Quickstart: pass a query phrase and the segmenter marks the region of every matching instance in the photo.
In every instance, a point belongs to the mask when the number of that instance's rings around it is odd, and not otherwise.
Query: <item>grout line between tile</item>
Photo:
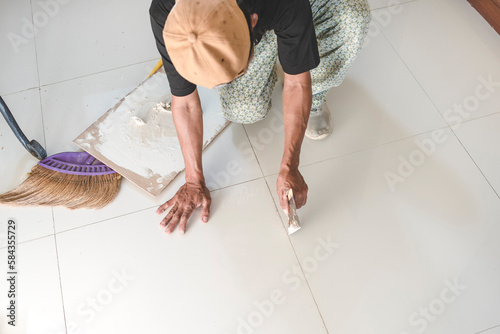
[[[283,229],[286,234],[291,247],[304,278],[308,287],[311,296],[314,302],[324,328],[327,334],[329,334],[329,332],[322,314],[320,310],[316,300],[313,294],[310,286],[297,254],[286,229],[279,209],[272,195],[272,191],[267,181],[265,175],[263,178],[265,182],[270,195],[277,214],[281,223]],[[244,130],[253,152],[262,174],[263,176],[264,172],[261,165],[251,141],[250,140],[247,132],[245,126],[243,126]]]
[[[89,226],[101,223],[119,218],[141,212],[149,210],[156,207],[157,206],[151,206],[153,207],[149,207],[142,209],[123,214],[104,219],[102,220],[96,221],[83,225],[68,229],[61,231],[55,233],[55,235],[60,234],[88,227]]]
[[[248,142],[249,142],[252,149],[252,151],[257,162],[261,171],[261,175],[262,174],[264,178],[265,176],[265,175],[260,162],[253,146],[252,142],[249,137],[245,126],[243,123],[243,129],[247,138]]]
[[[324,328],[327,334],[329,334],[329,332],[322,314],[318,304],[313,293],[308,281],[306,274],[303,268],[290,237],[284,223],[281,213],[280,209],[274,200],[270,186],[266,179],[264,178],[267,187],[274,205],[277,213],[281,222],[281,224],[285,234],[287,235],[288,240],[293,252],[302,273],[302,275],[306,283],[311,296],[313,300],[321,320]]]
[[[29,91],[29,90],[38,89],[40,88],[38,86],[34,86],[32,87],[31,87],[17,91],[11,92],[7,94],[0,94],[2,97],[6,97],[17,94]]]
[[[217,188],[209,191],[212,191],[210,192],[222,190],[236,186],[241,185],[254,181],[265,178],[266,177],[263,176],[259,177],[251,179],[230,185],[219,188]]]
[[[475,333],[476,334],[484,333],[492,329],[499,328],[500,328],[500,325],[496,325],[498,326],[494,326],[483,330],[479,332]]]
[[[109,69],[96,72],[84,75],[66,79],[49,83],[40,86],[40,88],[54,85],[66,82],[84,78],[96,75],[121,69],[128,67],[147,63],[159,59],[157,58],[153,58],[155,59],[151,59],[121,66],[115,68],[111,68]],[[149,74],[147,72],[146,76]]]
[[[495,112],[485,115],[474,118],[468,119],[461,122],[460,124],[464,124],[467,123],[484,118],[495,115],[500,114],[500,111],[496,111],[498,112]]]
[[[53,226],[53,230],[52,233],[45,235],[44,235],[31,239],[16,243],[19,245],[24,244],[42,239],[52,236],[55,236],[56,233],[55,228],[55,221],[54,216],[53,209],[51,206],[51,213]],[[7,246],[3,247],[0,247],[0,249],[7,248]]]
[[[112,71],[128,67],[147,63],[153,61],[157,60],[157,58],[147,60],[118,67],[114,68],[84,75],[76,77],[63,80],[41,85],[40,80],[38,74],[38,82],[39,86],[30,87],[28,88],[2,95],[4,97],[20,93],[37,88],[41,90],[41,88],[66,82],[83,78],[95,75]],[[36,39],[35,41],[35,51],[37,67],[37,72],[38,70],[38,60],[36,46]]]
[[[37,39],[36,34],[33,39],[34,46],[35,50],[36,74],[37,76],[38,87],[34,87],[38,89],[38,93],[40,108],[42,132],[43,136],[43,147],[46,148],[47,142],[46,134],[45,130],[44,117],[42,102],[42,99],[40,85],[40,76],[38,54],[37,43]],[[33,12],[33,0],[30,0],[31,22],[33,25],[34,23]]]
[[[421,84],[420,82],[415,76],[404,60],[394,47],[384,32],[384,28],[381,28],[381,31],[382,35],[388,43],[397,56],[399,58],[420,88],[434,107],[436,111],[441,117],[445,123],[449,126],[449,124],[446,120],[441,112],[427,92]]]
[[[499,194],[495,189],[481,169],[473,157],[462,142],[452,128],[451,130],[455,137],[463,148],[474,164],[478,170],[484,178],[493,191],[500,200],[500,196]]]
[[[448,129],[452,130],[450,124],[442,127],[415,134],[409,136],[372,146],[360,149],[333,157],[298,166],[301,168],[310,166],[315,164],[324,162],[340,158],[346,157],[350,155],[378,148],[387,145],[399,142],[413,138],[433,132],[437,130]],[[494,115],[500,114],[500,111],[494,113],[467,120],[462,122],[463,124]],[[264,178],[278,174],[279,173],[273,172],[274,173],[264,174]]]
[[[55,221],[54,211],[54,207],[50,207],[51,212],[53,229],[53,233],[54,235],[56,234]]]
[[[42,236],[27,240],[21,242],[17,242],[17,245],[27,244],[27,243],[39,240],[53,236],[54,236],[54,233],[52,233],[50,234],[44,235]],[[8,248],[7,244],[6,246],[4,246],[0,247],[0,250]]]
[[[57,266],[58,270],[59,282],[61,297],[62,308],[63,310],[64,323],[66,334],[68,330],[67,327],[66,311],[65,310],[64,296],[62,286],[61,272],[60,267],[58,249],[57,240],[57,236],[54,232],[54,242],[56,254]],[[51,209],[52,213],[53,227],[55,233],[55,222],[53,208],[52,211]]]
[[[376,149],[383,146],[388,145],[406,140],[430,133],[439,130],[446,129],[450,129],[450,126],[445,126],[443,127],[434,129],[419,133],[402,138],[398,139],[372,146],[360,149],[347,153],[317,161],[302,165],[299,166],[299,168],[307,167],[312,165],[345,157],[358,153]],[[270,176],[276,175],[278,173],[271,173],[264,176],[266,178]]]
[[[79,229],[84,228],[88,226],[93,225],[111,220],[129,215],[157,208],[158,204],[153,206],[149,206],[145,208],[130,212],[115,216],[101,220],[96,221],[83,225],[57,232],[55,229],[55,224],[54,227],[54,235],[57,234],[61,234],[66,232],[73,231]],[[221,190],[251,182],[261,179],[264,179],[264,177],[258,177],[260,178],[256,178],[228,186],[212,190],[210,191],[213,192]],[[38,238],[26,241],[24,242],[27,242],[39,239],[44,237],[39,237],[41,238]],[[55,218],[54,220],[54,225],[55,223]]]
[[[120,215],[115,216],[105,219],[97,221],[92,222],[84,225],[57,232],[56,233],[54,214],[53,217],[53,227],[54,233],[49,234],[38,237],[20,242],[19,241],[18,245],[24,244],[42,239],[52,236],[56,236],[57,234],[61,234],[66,232],[73,231],[79,229],[84,228],[88,226],[93,225],[111,220],[140,212],[152,209],[156,207],[157,206],[153,206],[127,213]],[[6,246],[4,247],[0,247],[0,249],[3,249],[8,247]]]
[[[42,127],[43,141],[44,141],[43,146],[46,150],[47,141],[46,134],[45,130],[44,117],[41,92],[40,85],[40,79],[39,62],[38,58],[37,39],[36,34],[33,39],[35,51],[36,72],[38,85],[38,91],[40,110]],[[33,0],[30,0],[31,20],[33,25],[34,23],[33,12]]]

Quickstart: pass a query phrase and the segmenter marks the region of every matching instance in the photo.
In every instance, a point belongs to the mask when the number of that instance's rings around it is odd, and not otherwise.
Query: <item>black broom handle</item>
[[[46,158],[47,154],[44,148],[35,140],[29,141],[20,128],[2,97],[0,95],[0,111],[3,116],[15,135],[27,150],[36,158],[40,160]]]

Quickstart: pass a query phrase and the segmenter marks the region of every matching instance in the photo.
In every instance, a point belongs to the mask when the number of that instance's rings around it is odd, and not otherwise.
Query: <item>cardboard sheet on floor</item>
[[[75,144],[92,155],[153,196],[157,196],[175,177],[179,173],[185,169],[182,154],[169,107],[171,100],[168,83],[164,70],[161,69],[142,83],[135,89],[121,100],[74,140]],[[203,139],[203,149],[230,123],[223,118],[216,92],[201,88],[200,93],[202,102],[204,130]]]

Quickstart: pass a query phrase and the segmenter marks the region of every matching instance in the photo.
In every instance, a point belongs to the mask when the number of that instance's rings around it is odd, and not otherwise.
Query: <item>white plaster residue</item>
[[[98,125],[99,137],[99,143],[96,147],[98,151],[116,164],[146,178],[150,178],[156,175],[168,175],[174,170],[182,170],[184,165],[179,143],[176,134],[171,112],[166,112],[164,103],[157,103],[147,110],[141,105],[121,105],[102,122]]]
[[[136,116],[132,116],[132,121],[136,123],[135,124],[139,127],[145,125],[145,122],[140,118]]]
[[[89,141],[95,139],[93,135],[91,134],[93,133],[87,132],[85,136],[85,140]]]
[[[151,77],[108,112],[105,117],[94,124],[93,128],[89,128],[86,134],[74,141],[81,147],[87,147],[90,141],[91,150],[105,158],[109,161],[117,172],[136,181],[142,188],[155,195],[162,189],[180,172],[184,169],[184,162],[172,116],[171,107],[171,96],[168,92],[168,82],[164,73],[157,73]],[[199,91],[202,102],[204,128],[203,143],[204,148],[224,128],[227,123],[222,114],[218,95],[211,91],[200,87]]]

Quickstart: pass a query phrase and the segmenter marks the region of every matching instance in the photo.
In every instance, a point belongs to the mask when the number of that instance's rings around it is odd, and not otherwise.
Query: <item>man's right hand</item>
[[[186,182],[177,192],[174,197],[169,200],[159,207],[155,213],[160,214],[164,213],[166,209],[172,206],[172,208],[159,225],[166,227],[165,232],[168,234],[172,233],[176,226],[179,224],[179,232],[182,236],[184,234],[187,222],[195,209],[201,206],[202,208],[201,219],[204,223],[208,222],[210,212],[211,198],[210,193],[204,182]]]

